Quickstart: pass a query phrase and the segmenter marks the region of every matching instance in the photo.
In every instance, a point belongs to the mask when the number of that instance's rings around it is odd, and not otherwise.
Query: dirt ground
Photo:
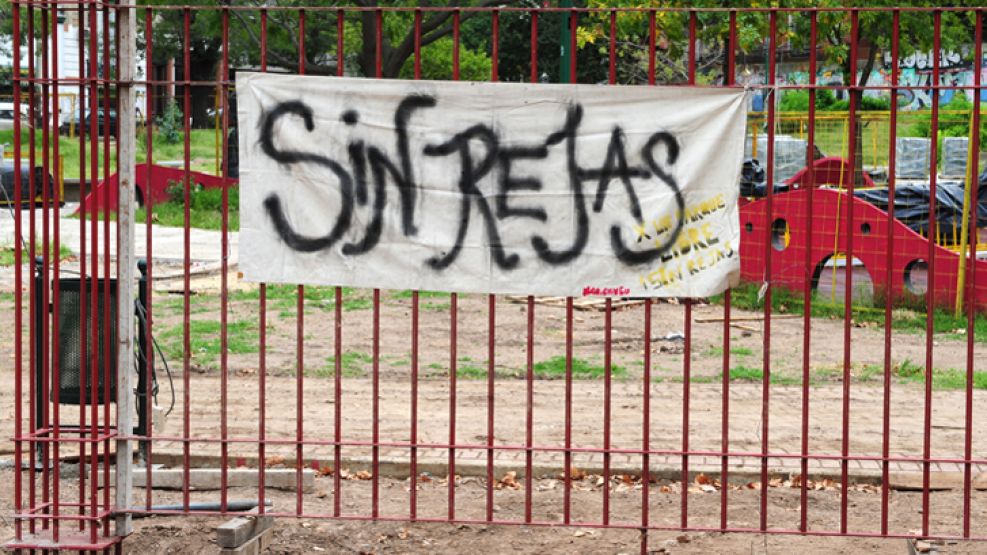
[[[640,533],[634,530],[513,525],[452,524],[276,518],[272,553],[461,553],[467,550],[483,553],[637,553],[640,548]],[[906,540],[786,535],[661,531],[649,531],[648,548],[657,553],[832,553],[855,552],[906,553]],[[135,533],[124,542],[126,553],[215,553],[215,527],[229,519],[218,517],[154,517],[135,520]],[[649,506],[651,526],[678,526],[681,521],[680,483],[662,482],[650,486]],[[848,531],[871,530],[879,518],[881,497],[877,487],[852,488],[848,501]],[[610,486],[610,522],[629,525],[639,524],[642,493],[641,484],[616,482]],[[602,487],[593,476],[574,482],[571,505],[572,522],[599,522],[602,514]],[[532,520],[561,524],[564,503],[561,482],[542,478],[534,482]],[[889,530],[893,533],[914,533],[920,525],[920,492],[890,492]],[[839,529],[839,493],[830,488],[808,493],[809,529],[819,531]],[[783,486],[769,488],[768,520],[780,528],[795,528],[799,521],[799,490]],[[729,491],[728,525],[735,527],[758,527],[761,491],[742,488]],[[693,484],[688,495],[690,527],[719,526],[720,493],[703,493]],[[463,478],[457,487],[457,519],[482,518],[485,505],[485,483],[479,479]],[[384,479],[380,483],[380,513],[384,519],[408,515],[409,481]],[[448,486],[439,480],[418,484],[418,518],[444,518]],[[953,507],[963,501],[958,492],[935,492],[930,500],[930,526],[933,531],[956,528]],[[524,490],[505,487],[495,492],[495,514],[498,519],[524,521]],[[365,514],[369,508],[371,481],[344,480],[342,514]],[[304,511],[310,514],[332,514],[331,477],[317,478],[317,494],[304,496]],[[272,511],[293,511],[297,498],[293,492],[266,490]],[[933,548],[946,553],[973,553],[985,550],[981,542],[933,542]],[[974,492],[974,512],[971,516],[976,534],[987,517],[987,492]],[[0,514],[0,538],[12,537],[11,506],[5,503]],[[0,495],[5,501],[11,498],[12,471],[0,471]],[[181,492],[154,491],[153,503],[181,503]],[[256,499],[256,489],[231,488],[229,499]],[[218,493],[197,492],[192,501],[218,500]],[[144,491],[135,490],[139,502],[144,502]]]
[[[611,553],[639,551],[638,531],[559,527],[281,519],[277,522],[273,552],[462,552],[464,547],[486,552]],[[334,300],[318,289],[304,302],[302,408],[297,410],[298,325],[294,293],[268,292],[266,365],[268,370],[264,428],[269,440],[294,440],[301,414],[303,436],[309,441],[330,439],[334,429]],[[646,348],[640,305],[612,313],[614,376],[610,425],[614,447],[639,447],[642,437],[644,349],[652,353],[651,448],[682,449],[684,341],[665,337],[685,330],[682,305],[659,304],[654,307],[652,337]],[[187,390],[191,438],[219,437],[221,378],[216,327],[219,302],[208,282],[199,282],[192,300],[193,349],[188,376],[171,353],[181,346],[182,300],[164,285],[155,293],[155,331],[174,374],[177,402],[153,447],[156,457],[179,456]],[[379,429],[382,441],[409,442],[412,355],[410,298],[399,293],[381,292]],[[450,298],[423,295],[419,334],[418,441],[442,444],[449,437]],[[345,441],[369,441],[371,431],[373,340],[369,291],[346,291],[343,305],[341,427]],[[488,317],[486,296],[461,296],[458,311],[456,434],[460,443],[486,444]],[[527,307],[497,298],[495,328],[495,446],[516,446],[524,442],[525,408]],[[258,303],[254,292],[234,282],[239,292],[231,297],[227,424],[230,437],[257,438],[259,406]],[[905,540],[651,531],[648,547],[673,552],[904,552]],[[842,373],[844,323],[840,320],[812,320],[810,453],[839,453],[842,434]],[[802,319],[776,319],[771,330],[770,446],[774,452],[799,452],[801,437]],[[883,439],[882,390],[883,329],[853,326],[849,431],[851,455],[879,455]],[[723,324],[692,322],[689,440],[691,449],[719,450],[722,426]],[[137,532],[124,544],[135,553],[200,553],[215,549],[213,528],[224,519],[208,517],[154,517],[137,521]],[[923,446],[923,384],[892,377],[889,445],[892,454],[918,456]],[[738,453],[760,450],[763,395],[760,376],[748,373],[730,383],[730,449]],[[932,456],[962,457],[965,437],[965,391],[936,387],[931,398]],[[534,383],[533,441],[540,446],[561,446],[564,433],[564,382],[551,372]],[[603,435],[603,379],[576,379],[573,388],[573,446],[600,448]],[[4,438],[13,436],[13,303],[9,295],[0,298],[0,361],[0,430]],[[536,305],[534,362],[546,362],[565,353],[564,309]],[[730,330],[730,369],[760,370],[764,356],[763,323],[754,321]],[[573,357],[599,369],[603,363],[604,313],[576,312]],[[652,484],[649,507],[652,526],[680,526],[680,483]],[[932,493],[930,513],[933,533],[958,534],[963,492],[952,490]],[[891,491],[891,531],[913,534],[921,524],[921,493]],[[880,511],[880,494],[867,487],[849,494],[849,530],[874,531]],[[562,491],[559,480],[537,476],[532,509],[534,520],[561,523]],[[768,520],[770,527],[794,529],[799,519],[798,489],[769,488]],[[464,472],[456,491],[457,516],[466,520],[484,518],[485,481]],[[832,530],[839,522],[839,492],[829,489],[809,493],[809,525],[812,530]],[[635,524],[640,518],[641,484],[611,483],[611,520]],[[588,477],[572,492],[573,521],[600,520],[603,488]],[[729,491],[729,526],[757,526],[760,492],[743,488]],[[934,367],[945,370],[966,368],[965,340],[952,333],[934,337]],[[925,363],[925,336],[896,330],[891,343],[894,366]],[[381,512],[388,516],[408,515],[409,480],[381,477]],[[445,516],[447,491],[438,478],[418,484],[418,515],[424,518]],[[689,493],[689,526],[719,526],[719,494]],[[369,515],[370,482],[354,479],[343,482],[343,513]],[[496,517],[515,520],[523,517],[524,491],[507,488],[496,491]],[[0,470],[0,539],[12,536],[12,474]],[[305,514],[331,512],[332,479],[318,476],[315,491],[302,499]],[[973,491],[971,516],[975,533],[987,519],[987,491]],[[973,430],[987,427],[987,391],[974,391]],[[219,451],[216,443],[193,442],[193,459],[215,467]],[[256,465],[257,444],[231,443],[230,459]],[[370,449],[356,446],[343,449],[353,474],[364,468]],[[304,463],[330,464],[331,447],[306,445]],[[294,512],[294,493],[267,490],[276,511]],[[692,310],[695,319],[722,317],[722,307],[700,304]],[[420,462],[442,465],[448,451],[420,449]],[[533,460],[543,468],[561,467],[557,453],[537,452]],[[291,464],[294,448],[273,443],[267,453]],[[497,477],[516,465],[509,451],[498,451]],[[987,435],[973,434],[973,457],[987,456]],[[613,457],[614,468],[639,469],[640,457]],[[983,544],[940,545],[947,552],[983,552]],[[154,490],[154,503],[181,501],[180,493]],[[974,368],[987,370],[987,350],[976,344]],[[407,449],[381,449],[383,459],[407,460]],[[161,406],[170,404],[170,388],[159,368]],[[599,465],[599,454],[574,459],[583,469]],[[232,488],[230,499],[252,499],[256,490]],[[839,464],[824,460],[813,472],[832,474]],[[759,468],[758,459],[737,456],[730,463]],[[217,492],[193,492],[193,500],[217,500]],[[63,409],[65,421],[78,419],[77,408]],[[0,459],[10,460],[11,443],[0,447]],[[672,456],[660,462],[675,469],[681,459]],[[772,470],[784,470],[786,460],[771,460]],[[696,468],[719,460],[694,457]],[[733,316],[757,316],[737,309]]]

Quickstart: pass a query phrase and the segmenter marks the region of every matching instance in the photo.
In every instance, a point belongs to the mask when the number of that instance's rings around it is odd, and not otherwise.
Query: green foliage
[[[0,246],[0,267],[8,267],[15,265],[15,250],[13,246],[8,245],[6,246]],[[42,246],[36,242],[33,255],[27,258],[29,247],[25,246],[21,249],[20,255],[20,263],[24,264],[42,254]],[[75,255],[68,247],[63,244],[59,244],[59,260],[65,260]],[[48,249],[48,257],[53,257],[54,253],[54,244],[49,242]]]
[[[783,112],[807,112],[809,107],[809,90],[789,90],[782,97],[779,108]],[[849,100],[837,100],[833,92],[827,89],[823,89],[816,92],[815,105],[817,111],[834,112],[847,112],[849,108]],[[864,96],[857,107],[857,111],[886,111],[890,109],[890,98]]]
[[[963,94],[955,94],[949,102],[940,106],[941,111],[962,113],[962,116],[954,116],[947,118],[939,117],[938,133],[939,146],[941,150],[941,138],[946,137],[969,137],[970,131],[970,116],[974,104]],[[905,130],[906,136],[931,138],[932,122],[931,110],[925,109],[917,113],[913,118],[914,123]],[[980,128],[980,144],[987,144],[987,128]]]
[[[202,229],[217,230],[222,229],[222,188],[204,188],[194,184],[189,191],[189,223],[191,227]],[[169,201],[156,203],[151,208],[152,223],[168,227],[184,227],[185,221],[184,188],[181,182],[172,182],[166,190],[169,196]],[[228,192],[228,230],[233,231],[239,230],[239,187],[229,187]],[[146,221],[147,207],[142,205],[137,211],[135,219],[139,224]]]
[[[450,37],[445,37],[422,49],[421,70],[421,78],[432,80],[450,80],[453,76],[453,69],[452,64],[454,44]],[[461,46],[459,54],[460,79],[467,81],[488,81],[491,77],[492,60],[486,54]],[[409,79],[414,78],[414,57],[406,60],[400,71],[400,78]]]
[[[167,105],[162,115],[157,119],[156,124],[160,139],[168,144],[176,144],[182,140],[184,136],[184,116],[176,101],[173,98]]]
[[[913,333],[924,333],[926,329],[927,315],[921,310],[912,310],[904,308],[895,308],[892,313],[891,329]],[[967,329],[967,315],[956,316],[951,310],[936,309],[933,313],[933,332],[952,338],[962,337],[958,330],[962,331]],[[764,301],[759,298],[760,284],[744,282],[732,289],[731,303],[733,308],[745,310],[764,311]],[[780,286],[772,287],[772,313],[804,313],[804,298],[801,291],[796,292]],[[834,303],[814,292],[812,298],[812,316],[820,318],[840,319],[844,318],[844,305],[840,302]],[[851,307],[851,317],[854,323],[884,327],[885,308],[857,305]],[[987,343],[987,316],[977,313],[974,324],[974,340],[979,343]],[[710,298],[713,303],[722,303],[722,294]]]

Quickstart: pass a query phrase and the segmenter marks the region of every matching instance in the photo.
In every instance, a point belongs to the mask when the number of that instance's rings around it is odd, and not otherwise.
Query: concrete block
[[[273,526],[274,519],[270,516],[252,514],[230,520],[216,528],[217,538],[217,543],[220,547],[227,548],[234,548],[241,547],[253,538],[269,529]]]
[[[233,548],[224,548],[220,550],[220,555],[259,555],[267,550],[271,545],[273,538],[273,529],[269,528],[248,541],[239,547]]]
[[[189,470],[189,488],[197,490],[215,490],[221,488],[221,470],[213,468],[194,468]],[[151,484],[153,489],[180,490],[184,485],[184,473],[182,468],[173,468],[152,471]],[[284,490],[295,490],[297,484],[296,469],[265,469],[265,487]],[[227,469],[227,487],[257,487],[259,470],[250,468]],[[314,470],[307,468],[302,470],[302,493],[314,492]],[[146,487],[146,472],[134,472],[133,481],[134,487]]]

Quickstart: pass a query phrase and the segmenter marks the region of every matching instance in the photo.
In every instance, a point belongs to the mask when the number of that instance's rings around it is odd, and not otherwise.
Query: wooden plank
[[[253,514],[235,518],[224,523],[216,528],[217,544],[224,548],[235,548],[242,547],[250,540],[271,528],[274,522],[274,518],[270,516]]]

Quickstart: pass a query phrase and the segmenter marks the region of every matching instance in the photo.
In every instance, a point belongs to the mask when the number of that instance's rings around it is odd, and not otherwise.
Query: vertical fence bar
[[[91,377],[87,363],[89,343],[88,320],[86,301],[88,285],[86,278],[86,211],[84,203],[80,203],[79,208],[79,375],[79,434],[81,439],[86,436],[86,392],[92,389],[91,381],[99,383]],[[84,4],[80,2],[77,8],[79,16],[79,60],[79,83],[78,102],[79,110],[78,126],[79,138],[79,197],[83,198],[86,188],[86,131],[82,116],[86,103],[86,86],[84,77],[86,65],[86,48],[85,29],[86,13]],[[85,498],[86,486],[86,442],[79,442],[79,516],[85,515],[87,503]],[[90,491],[89,508],[96,514],[96,501],[99,497],[99,492],[94,479],[89,483]],[[96,523],[89,523],[89,542],[96,542]],[[85,532],[87,523],[80,520],[79,530]],[[75,118],[75,114],[70,114],[70,118]],[[95,175],[92,183],[96,184]],[[90,438],[97,437],[93,433]]]
[[[765,234],[765,277],[762,397],[761,436],[761,477],[760,500],[760,530],[767,530],[768,492],[768,470],[770,385],[772,285],[772,241],[774,185],[774,173],[775,150],[774,146],[776,117],[775,108],[777,99],[775,86],[776,81],[777,33],[777,11],[771,11],[769,15],[769,40],[767,77],[768,91],[767,150],[766,210],[767,216]]]
[[[379,352],[380,334],[380,289],[373,289],[373,339],[372,356],[373,378],[372,393],[373,397],[372,404],[373,423],[372,428],[372,514],[375,519],[379,514],[379,374],[380,350]],[[382,44],[383,40],[383,11],[378,8],[375,12],[375,26],[374,30],[375,50],[375,78],[383,78]]]
[[[729,443],[730,362],[731,314],[732,293],[728,288],[724,293],[723,320],[723,348],[721,375],[722,389],[721,414],[721,461],[720,521],[720,529],[726,528],[728,523]],[[737,15],[737,11],[731,11],[729,15],[728,32],[727,73],[724,77],[724,81],[727,86],[736,86]]]
[[[925,362],[923,440],[922,456],[923,460],[922,479],[922,535],[927,536],[929,531],[931,452],[932,397],[934,330],[936,251],[936,239],[938,227],[937,214],[937,148],[930,148],[930,178],[928,232],[928,251],[926,301],[926,353]],[[933,48],[932,81],[934,85],[932,97],[931,116],[930,145],[938,145],[940,83],[941,11],[935,10],[933,14]]]
[[[563,521],[567,525],[571,518],[572,463],[572,435],[571,431],[572,419],[572,376],[573,354],[573,297],[566,297],[565,313],[566,323],[565,352],[565,428],[564,465],[565,479]],[[576,60],[578,17],[576,11],[570,9],[567,13],[569,28],[569,77],[571,85],[577,83]]]
[[[267,340],[267,287],[266,283],[260,283],[258,304],[259,316],[259,346],[258,351],[259,375],[258,450],[258,511],[262,514],[266,511],[265,500],[266,470],[266,430]],[[267,72],[267,13],[266,9],[260,9],[260,72]],[[339,470],[338,460],[334,473],[338,480]],[[334,491],[334,499],[338,499],[338,485]],[[338,374],[339,352],[336,356]],[[339,306],[338,291],[337,292],[337,307]],[[337,411],[339,406],[337,401]]]
[[[495,438],[495,373],[496,335],[496,295],[488,294],[488,346],[487,369],[487,477],[486,521],[492,521],[494,516],[494,460],[495,452],[494,448]],[[498,64],[499,22],[498,11],[492,12],[491,31],[492,51],[491,82],[496,82],[498,78]]]
[[[640,543],[639,547],[641,555],[645,555],[649,552],[648,543],[648,528],[650,521],[650,435],[651,413],[651,350],[652,320],[652,298],[646,298],[644,308],[643,339],[644,349],[643,358],[644,368],[642,410],[642,468],[641,472],[642,492],[642,500],[640,536]],[[657,39],[656,13],[653,9],[648,11],[648,70],[647,83],[651,86],[655,85],[656,77],[655,59]]]
[[[51,368],[49,355],[50,335],[50,278],[49,274],[50,262],[49,226],[50,202],[48,171],[50,167],[49,147],[50,117],[49,75],[48,66],[50,59],[48,36],[48,9],[43,7],[39,10],[41,43],[41,66],[42,88],[41,93],[43,126],[41,135],[42,145],[41,162],[43,170],[40,182],[42,202],[41,258],[43,262],[40,298],[41,302],[39,318],[41,343],[39,356],[42,370],[39,397],[42,404],[39,413],[40,426],[45,436],[50,439],[50,400]],[[50,500],[52,444],[46,441],[43,447],[41,502],[46,506],[44,513],[49,513],[48,505]],[[51,522],[47,519],[42,522],[42,529],[49,529]]]
[[[120,25],[111,26],[110,9],[105,7],[102,12],[103,30],[102,54],[103,58],[103,110],[106,115],[110,112],[112,65],[119,67],[119,37]],[[102,281],[103,295],[102,299],[103,321],[108,322],[112,320],[110,287],[111,271],[110,241],[111,235],[111,210],[110,195],[103,195],[103,275],[107,278]],[[103,176],[111,176],[111,165],[110,118],[104,117],[102,126],[103,154]],[[111,428],[109,404],[111,395],[110,389],[111,381],[104,378],[104,435],[109,436]],[[113,337],[112,328],[109,333],[103,333],[103,353],[109,353],[118,339]],[[109,483],[110,447],[108,441],[104,447],[104,479]],[[103,365],[103,376],[109,376],[112,370],[110,357],[105,355]],[[116,46],[116,56],[111,59],[111,28]],[[104,505],[110,506],[109,488],[104,488]],[[119,254],[119,227],[122,222],[117,218],[117,248]],[[122,431],[129,435],[133,433],[133,425]],[[117,277],[119,282],[119,265],[121,256],[117,256]],[[117,204],[121,196],[119,189],[121,184],[118,179]],[[120,160],[119,151],[120,141],[117,141],[117,159]],[[109,523],[107,522],[105,535],[109,535]],[[118,420],[117,433],[121,431]],[[119,163],[117,167],[119,173],[120,168]]]
[[[491,293],[488,297],[488,349],[487,372],[487,393],[486,398],[487,402],[486,465],[486,510],[485,515],[488,522],[493,520],[494,506],[494,451],[493,447],[494,443],[495,395],[495,382],[494,378],[495,366],[495,352],[496,296]]]
[[[338,517],[341,512],[341,453],[342,431],[342,367],[341,363],[342,351],[342,287],[336,286],[334,292],[334,411],[333,480],[333,516]],[[345,11],[340,9],[336,11],[336,29],[337,37],[336,50],[337,54],[336,75],[340,77],[344,75],[344,47]]]
[[[847,216],[844,235],[845,247],[844,336],[842,398],[841,483],[840,531],[845,534],[847,527],[849,464],[850,403],[850,384],[852,377],[851,349],[853,269],[854,207],[854,190],[858,176],[856,171],[857,119],[856,113],[858,96],[857,78],[855,73],[850,76],[848,119],[848,164],[852,173],[845,195],[845,203]],[[850,67],[856,68],[859,27],[859,13],[853,9],[850,13],[851,18],[850,47]]]
[[[227,469],[229,465],[228,424],[228,316],[229,306],[228,273],[229,239],[228,235],[229,221],[229,167],[228,152],[229,110],[227,81],[229,77],[229,11],[225,7],[221,12],[222,49],[220,82],[217,91],[221,96],[222,137],[221,141],[222,151],[221,234],[220,319],[221,417],[221,491],[220,511],[226,513],[228,497],[228,476]]]
[[[418,416],[419,341],[419,293],[416,289],[412,294],[411,366],[410,432],[411,442],[409,475],[410,483],[410,494],[409,505],[410,518],[413,522],[417,517],[417,494],[418,474],[417,470]]]
[[[411,441],[409,475],[411,486],[409,492],[410,518],[413,522],[417,518],[418,460],[418,390],[419,368],[419,333],[420,299],[419,291],[415,289],[412,293],[411,370],[411,400],[410,429]],[[417,8],[414,12],[413,32],[414,36],[414,51],[413,56],[414,76],[416,80],[421,78],[421,34],[422,12]]]
[[[99,92],[98,77],[98,56],[97,9],[92,5],[89,11],[89,101],[90,119],[88,125],[84,125],[89,131],[89,159],[92,184],[90,192],[95,190],[99,175],[99,151],[98,130],[96,119]],[[92,278],[89,290],[88,300],[83,299],[80,304],[85,305],[88,301],[90,308],[89,336],[86,340],[87,344],[94,346],[89,351],[88,367],[98,375],[100,371],[99,365],[98,300],[99,269],[98,254],[98,232],[99,208],[98,203],[94,202],[89,224],[91,233],[91,264]],[[94,498],[91,502],[91,509],[94,513],[98,509],[99,499],[97,487],[100,463],[98,443],[93,443],[90,482]],[[90,395],[91,409],[91,436],[96,437],[99,432],[99,379],[90,378],[92,383]],[[106,459],[108,455],[108,449],[104,448],[103,478],[108,477],[108,467]],[[96,525],[90,533],[90,538],[96,540]],[[83,112],[80,108],[80,122],[84,121]],[[104,422],[106,417],[106,407],[104,403]]]
[[[885,294],[884,358],[883,381],[882,446],[881,534],[888,534],[889,504],[889,473],[891,394],[892,358],[891,342],[892,336],[892,314],[895,297],[895,292],[892,286],[894,235],[892,231],[896,222],[895,213],[896,183],[897,176],[894,170],[896,161],[896,143],[898,108],[896,101],[892,101],[890,105],[888,181],[888,190],[886,254],[887,271],[885,278],[888,285]],[[899,69],[898,65],[900,42],[900,10],[895,10],[892,15],[891,46],[891,87],[890,94],[892,99],[897,99],[897,86],[899,82]]]
[[[447,483],[448,489],[447,496],[448,516],[449,521],[455,519],[455,512],[456,504],[455,493],[456,469],[455,465],[456,447],[456,411],[457,407],[456,394],[458,327],[458,296],[453,292],[450,296],[450,324],[449,377],[450,396],[449,401],[449,440],[448,461],[449,471]]]
[[[183,263],[184,295],[183,314],[184,321],[183,332],[183,452],[183,505],[186,512],[190,510],[190,387],[191,362],[190,357],[190,250],[190,163],[189,136],[190,92],[189,88],[190,76],[190,10],[187,6],[183,11],[184,63],[183,108],[184,136],[185,150],[184,154],[183,197],[184,218],[183,223],[184,258]]]
[[[14,398],[14,508],[15,515],[22,512],[22,471],[23,425],[22,403],[23,395],[23,364],[22,343],[23,339],[22,266],[23,255],[22,244],[22,191],[21,148],[21,93],[22,79],[20,71],[21,46],[20,21],[21,6],[15,2],[11,9],[12,27],[13,108],[14,112],[13,134],[14,158],[14,199],[16,210],[13,215],[14,233]],[[14,518],[14,527],[15,541],[21,541],[23,534],[23,520]],[[33,448],[29,450],[30,467],[34,466]],[[80,489],[80,506],[82,502],[82,493]],[[34,267],[32,259],[28,267]]]
[[[692,299],[684,299],[684,333],[683,372],[682,446],[681,497],[680,523],[682,528],[687,528],[689,511],[688,507],[689,481],[690,421],[691,377],[692,327]],[[695,11],[689,11],[688,16],[688,66],[687,70],[688,84],[693,87],[696,83],[696,29],[697,19]]]
[[[28,177],[30,205],[29,210],[29,238],[28,249],[32,272],[32,277],[29,281],[29,365],[33,374],[29,382],[29,430],[34,441],[29,444],[32,462],[29,467],[29,510],[33,513],[35,509],[38,495],[36,470],[37,464],[43,460],[43,445],[36,441],[38,429],[41,425],[41,421],[38,417],[42,392],[37,378],[43,374],[38,370],[42,360],[36,348],[38,336],[41,332],[37,325],[38,317],[42,308],[37,301],[40,294],[38,290],[37,268],[35,261],[37,231],[36,227],[35,208],[37,202],[35,172],[30,170]],[[28,134],[30,148],[28,156],[29,168],[34,168],[36,160],[36,89],[34,8],[30,2],[27,6],[27,21],[28,81],[30,89],[28,93],[30,126]],[[29,532],[33,535],[36,531],[36,522],[33,518],[29,523]],[[18,149],[15,153],[15,167],[20,167],[20,153]]]
[[[303,480],[302,473],[305,465],[303,456],[304,448],[304,319],[305,291],[304,284],[297,284],[296,325],[296,436],[295,440],[296,504],[295,510],[298,515],[303,514],[302,484]],[[299,74],[304,75],[306,70],[305,32],[306,17],[304,9],[299,9],[298,14],[298,54]],[[376,481],[376,470],[374,478]]]
[[[612,299],[608,296],[605,301],[604,324],[604,395],[603,418],[603,478],[604,482],[602,490],[602,524],[609,524],[610,512],[611,446],[612,356]],[[616,50],[617,14],[616,10],[610,10],[609,15],[608,50],[609,73],[608,78],[608,84],[612,86],[616,84]]]
[[[132,484],[132,443],[128,437],[134,432],[132,420],[134,351],[134,272],[136,264],[135,249],[134,202],[136,202],[135,159],[136,146],[135,142],[134,85],[136,58],[136,10],[131,7],[120,7],[117,12],[116,22],[120,33],[120,58],[122,62],[118,67],[118,98],[124,108],[118,112],[118,143],[120,147],[119,167],[120,205],[118,209],[119,264],[118,295],[118,332],[117,429],[124,437],[116,441],[116,506],[130,509]],[[129,535],[132,530],[131,515],[127,513],[117,515],[115,532],[119,536]]]
[[[652,300],[650,297],[645,299],[644,310],[643,340],[644,344],[643,355],[643,387],[642,442],[642,469],[641,473],[642,491],[642,501],[640,539],[640,552],[644,555],[648,554],[648,529],[650,518],[650,461],[651,383],[652,376],[651,369]]]
[[[964,432],[964,460],[962,535],[966,538],[970,537],[972,503],[971,502],[973,440],[973,411],[975,324],[975,315],[978,310],[975,273],[979,240],[978,231],[978,210],[971,210],[971,217],[969,222],[964,221],[962,225],[971,229],[968,235],[969,253],[966,290],[967,300],[966,361]],[[969,149],[973,154],[968,160],[972,167],[967,170],[971,204],[976,203],[979,198],[979,165],[981,109],[981,98],[983,55],[983,11],[977,10],[975,14],[975,45],[974,82],[971,138],[972,144]]]
[[[152,395],[154,370],[154,339],[152,335],[153,323],[153,205],[149,188],[144,190],[145,226],[145,256],[146,266],[144,317],[143,327],[146,349],[145,356],[145,399],[150,400]],[[153,105],[154,92],[152,68],[147,68],[145,91],[145,116],[146,146],[145,159],[147,164],[148,182],[152,182],[154,127],[152,123],[154,114]],[[153,446],[153,418],[154,410],[149,410],[146,415],[147,421],[147,445],[145,465],[145,509],[149,511],[152,503],[153,478],[152,474]],[[145,8],[145,60],[153,60],[153,12],[151,8]]]
[[[525,501],[524,518],[526,523],[530,523],[532,519],[532,496],[533,480],[532,476],[533,456],[532,446],[533,442],[534,408],[534,376],[533,372],[534,356],[535,297],[530,294],[527,298],[526,390],[525,449]],[[529,12],[531,18],[530,33],[530,82],[538,83],[538,21],[539,13],[536,9]]]
[[[52,268],[52,304],[51,314],[58,315],[60,302],[60,244],[59,188],[52,178],[58,175],[60,148],[58,126],[60,106],[59,95],[61,80],[59,73],[58,25],[58,10],[56,5],[51,5],[50,12],[51,20],[50,59],[46,61],[50,64],[51,96],[51,128],[54,136],[51,140],[52,153],[49,159],[51,165],[45,164],[46,190],[50,196],[52,231],[51,253],[48,260]],[[52,418],[50,430],[52,461],[52,517],[53,542],[58,543],[61,535],[61,522],[59,518],[61,511],[61,423],[60,404],[61,398],[60,323],[57,316],[50,319],[51,330],[50,341],[51,356]]]
[[[805,257],[803,300],[804,304],[803,315],[801,435],[801,449],[799,494],[800,498],[800,513],[799,530],[803,532],[807,531],[808,503],[808,469],[811,360],[811,336],[812,290],[814,271],[812,256],[813,250],[813,234],[814,202],[816,184],[814,171],[816,102],[817,42],[817,12],[810,12],[809,64],[808,141],[806,152],[806,166],[809,170],[809,185],[806,204]]]
[[[458,293],[452,292],[450,296],[450,364],[449,371],[450,389],[449,412],[449,440],[448,465],[449,469],[448,484],[448,518],[451,520],[455,518],[456,501],[455,496],[456,483],[455,461],[456,448],[457,382],[458,318]],[[453,42],[452,59],[452,80],[459,80],[460,76],[460,12],[456,9],[452,14],[452,38]]]

